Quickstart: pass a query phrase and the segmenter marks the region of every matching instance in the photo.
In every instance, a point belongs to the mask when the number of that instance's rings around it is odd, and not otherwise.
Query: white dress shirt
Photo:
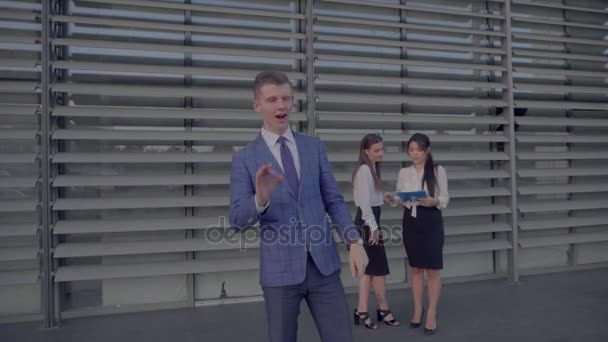
[[[373,213],[372,207],[383,205],[382,191],[376,191],[374,179],[368,165],[361,165],[358,170],[354,178],[353,191],[354,199],[356,206],[360,208],[362,212],[362,218],[371,231],[374,231],[378,229],[378,224]]]
[[[261,132],[262,137],[279,165],[284,172],[284,168],[282,162],[280,149],[281,145],[278,141],[280,136],[262,127]],[[301,178],[300,173],[300,163],[299,156],[296,143],[292,131],[288,128],[282,136],[283,136],[287,139],[286,143],[292,155],[299,180]],[[270,201],[263,207],[259,206],[256,199],[256,206],[258,210],[258,213],[262,213],[268,206]]]
[[[422,189],[423,171],[418,172],[413,165],[409,167],[403,168],[399,171],[396,192],[407,192],[423,190],[429,193],[427,185],[426,183]],[[448,184],[446,170],[441,166],[436,166],[436,174],[437,186],[435,190],[435,194],[429,194],[430,197],[434,197],[438,199],[439,203],[436,207],[440,209],[446,208],[449,202]],[[419,204],[419,201],[408,201],[401,204],[404,206],[412,209],[411,216],[416,218],[416,209]],[[397,203],[402,202],[398,196],[395,199]]]

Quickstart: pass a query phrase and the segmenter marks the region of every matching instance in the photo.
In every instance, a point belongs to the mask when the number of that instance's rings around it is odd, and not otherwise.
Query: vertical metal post
[[[404,81],[407,76],[408,72],[407,67],[403,64],[401,64],[400,69],[400,77],[403,82],[401,85],[401,95],[405,95],[407,92],[407,83]],[[411,281],[412,277],[411,273],[411,269],[408,265],[408,263],[404,258],[405,276],[405,284],[411,286]],[[405,9],[399,7],[399,13],[400,23],[407,23],[407,18],[406,20],[407,13]],[[400,41],[407,41],[407,32],[406,28],[402,27],[400,29]],[[400,60],[407,60],[407,47],[400,47]],[[400,105],[400,110],[402,115],[406,115],[408,108],[407,104],[402,102]],[[401,152],[407,153],[407,146],[405,140],[401,144]],[[400,126],[402,132],[405,133],[407,126],[407,122],[402,122]],[[405,5],[405,0],[400,0],[399,5]],[[405,167],[407,162],[403,161],[401,166]]]
[[[315,104],[316,100],[315,87],[315,79],[314,64],[315,60],[314,47],[314,27],[313,8],[314,0],[307,0],[306,3],[305,15],[306,29],[306,59],[307,63],[306,67],[307,81],[307,108],[308,130],[308,135],[315,135],[316,123],[316,115]]]
[[[194,305],[195,297],[195,274],[188,274],[186,278],[187,284],[187,300],[193,308]],[[184,11],[184,25],[192,25],[192,11],[188,9]],[[192,46],[192,32],[186,30],[184,37],[184,46]],[[184,53],[184,67],[192,67],[192,53]],[[184,196],[189,197],[193,196],[193,185],[187,183],[184,187]],[[191,74],[186,74],[184,77],[184,86],[187,88],[191,88],[193,83]],[[184,127],[186,132],[191,132],[193,125],[193,119],[184,119]],[[187,175],[193,175],[193,163],[186,163],[184,166],[184,173]],[[189,109],[193,108],[193,101],[192,97],[184,97],[184,108]],[[192,141],[184,141],[185,149],[186,153],[192,153]],[[194,230],[186,230],[185,235],[185,239],[192,239],[194,235]],[[193,208],[185,208],[185,216],[189,217],[193,216]],[[189,260],[193,260],[195,257],[195,252],[187,252],[185,257]],[[190,5],[192,1],[190,0],[185,0],[185,4]]]
[[[570,266],[576,266],[578,263],[576,243],[569,243],[567,252],[568,264]],[[566,9],[562,9],[562,17],[564,22],[568,22],[568,18]],[[571,109],[567,109],[565,114],[567,118],[573,117],[574,111]],[[572,83],[568,76],[565,76],[564,86],[571,86]],[[569,38],[568,26],[563,25],[564,36]],[[564,42],[564,53],[571,53],[567,42]],[[574,133],[574,130],[572,126],[567,126],[566,131],[570,135]],[[573,143],[566,143],[568,152],[573,151]],[[568,227],[568,233],[571,234],[576,232],[576,228],[572,227]],[[573,160],[567,160],[568,168],[573,168]],[[572,185],[574,177],[569,175],[567,183]],[[563,101],[568,101],[571,99],[568,93],[564,95]],[[568,193],[568,200],[574,200],[574,193]],[[574,210],[568,210],[568,216],[570,217],[574,216]],[[566,61],[565,69],[571,69],[570,63]],[[562,4],[565,6],[567,5],[564,0],[561,0]]]
[[[41,197],[42,245],[43,249],[42,258],[41,286],[44,318],[44,328],[50,328],[57,325],[57,319],[55,310],[56,304],[53,275],[53,258],[52,254],[53,244],[53,237],[51,228],[52,212],[51,214],[50,161],[50,155],[52,147],[50,143],[50,81],[50,20],[51,0],[42,0],[41,31],[41,93],[40,97],[41,103],[40,137],[41,143],[41,154],[39,159],[41,174]]]
[[[512,230],[510,236],[510,240],[512,248],[509,254],[508,262],[510,279],[514,282],[519,281],[519,244],[518,231],[517,182],[516,151],[514,106],[513,83],[512,50],[512,27],[511,0],[506,0],[504,5],[505,11],[505,32],[506,54],[503,64],[507,69],[507,90],[506,95],[508,104],[508,108],[505,114],[508,119],[508,130],[504,130],[508,135],[509,140],[508,145],[508,150],[509,162],[511,200],[511,220]]]
[[[301,19],[294,19],[294,29],[299,33],[306,35],[306,21]],[[303,14],[306,10],[306,0],[295,0],[296,12],[298,14]],[[297,53],[304,53],[307,44],[307,40],[297,39],[295,46]],[[298,125],[298,131],[302,133],[308,133],[310,124],[308,116],[306,122],[300,121]],[[298,59],[296,62],[296,70],[300,73],[304,73],[305,63],[307,63],[307,60]],[[309,83],[305,80],[299,80],[295,82],[291,80],[294,85],[296,89],[302,89],[304,85]],[[296,103],[294,103],[294,111],[302,112],[304,107],[303,105],[303,101],[299,101]]]

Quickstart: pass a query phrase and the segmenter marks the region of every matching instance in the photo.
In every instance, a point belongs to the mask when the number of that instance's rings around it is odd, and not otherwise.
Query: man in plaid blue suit
[[[269,340],[273,342],[296,342],[299,310],[302,299],[306,300],[322,340],[336,342],[353,340],[348,308],[339,274],[341,262],[327,216],[337,225],[343,238],[349,245],[349,262],[353,276],[362,276],[368,261],[357,230],[347,209],[332,172],[325,149],[318,138],[303,135],[290,131],[288,118],[293,102],[292,88],[286,75],[280,72],[269,71],[258,74],[254,83],[254,110],[262,115],[263,125],[257,138],[233,156],[230,187],[231,191],[230,224],[239,231],[260,221],[260,283],[262,287],[266,306]]]

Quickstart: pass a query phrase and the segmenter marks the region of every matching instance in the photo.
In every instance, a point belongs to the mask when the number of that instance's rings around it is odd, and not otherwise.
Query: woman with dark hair
[[[398,176],[397,192],[407,192],[425,190],[428,197],[417,200],[402,202],[396,194],[386,193],[384,199],[393,206],[400,204],[404,205],[403,224],[403,240],[412,276],[412,289],[414,301],[414,310],[413,317],[410,322],[410,327],[415,328],[420,327],[424,312],[423,303],[424,281],[425,271],[427,276],[429,305],[423,332],[428,335],[435,333],[437,326],[436,316],[441,286],[440,271],[443,267],[443,256],[444,230],[441,209],[446,208],[449,201],[447,174],[443,167],[434,164],[428,136],[417,132],[409,140],[407,144],[407,152],[412,162],[411,166],[401,169]]]
[[[385,276],[389,274],[389,268],[386,254],[379,228],[380,208],[383,202],[381,184],[381,163],[383,156],[383,140],[378,134],[368,134],[362,140],[360,145],[358,162],[353,174],[353,190],[355,203],[357,207],[356,217],[354,223],[359,227],[361,236],[364,242],[364,248],[368,256],[369,262],[364,274],[359,281],[359,300],[358,305],[354,312],[354,324],[359,325],[361,321],[367,329],[377,329],[377,325],[372,323],[368,310],[368,300],[370,288],[373,287],[377,300],[378,306],[376,310],[378,321],[384,321],[386,325],[397,326],[401,324],[393,316],[389,309],[386,297]]]

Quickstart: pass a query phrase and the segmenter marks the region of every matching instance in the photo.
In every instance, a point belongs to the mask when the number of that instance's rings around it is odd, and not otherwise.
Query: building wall
[[[604,211],[608,208],[606,90],[608,12],[601,1],[445,0],[181,1],[50,0],[49,40],[43,38],[43,5],[38,1],[0,1],[0,293],[2,317],[43,313],[49,296],[43,296],[44,239],[50,235],[53,276],[52,288],[58,313],[76,313],[117,308],[249,299],[260,295],[255,228],[235,242],[218,239],[227,224],[230,156],[256,136],[262,121],[252,109],[252,80],[259,71],[273,68],[289,74],[297,100],[291,118],[294,131],[321,137],[348,205],[354,214],[351,177],[360,138],[371,131],[384,136],[383,190],[393,191],[399,168],[409,165],[404,144],[414,131],[429,134],[436,161],[447,168],[451,201],[444,213],[446,234],[444,278],[495,276],[517,280],[519,274],[544,269],[599,265],[608,261],[608,233]],[[390,283],[407,285],[406,259],[400,239],[401,210],[384,207],[381,221],[392,234],[387,250],[391,268]],[[44,228],[43,188],[49,190],[50,225]],[[347,272],[342,273],[346,287],[357,285]],[[49,48],[49,69],[43,69],[44,48]],[[49,92],[48,112],[41,92]],[[48,119],[49,132],[42,130]],[[40,76],[48,72],[48,83]]]

